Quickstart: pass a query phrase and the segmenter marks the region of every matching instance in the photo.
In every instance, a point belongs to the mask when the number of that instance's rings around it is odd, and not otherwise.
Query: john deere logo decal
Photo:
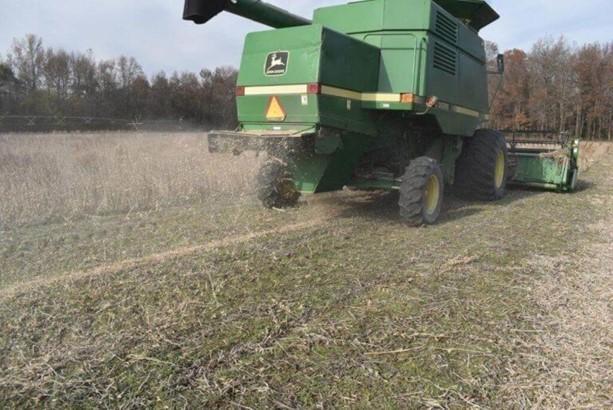
[[[285,51],[276,51],[268,54],[265,65],[265,75],[270,76],[278,76],[286,74],[289,58],[289,52]]]

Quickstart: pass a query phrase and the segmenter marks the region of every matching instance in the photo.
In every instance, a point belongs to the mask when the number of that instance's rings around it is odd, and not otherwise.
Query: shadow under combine
[[[317,195],[316,203],[340,209],[337,217],[344,218],[352,218],[359,217],[365,219],[390,223],[405,224],[398,211],[398,192],[382,191],[345,191],[334,193]],[[488,202],[465,200],[450,192],[446,193],[440,218],[436,225],[441,225],[459,220],[482,212],[485,205],[507,206],[515,202],[537,195],[545,194],[546,191],[511,188],[502,200],[494,202]]]

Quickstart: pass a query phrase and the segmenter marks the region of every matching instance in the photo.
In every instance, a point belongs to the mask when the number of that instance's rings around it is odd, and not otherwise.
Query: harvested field
[[[500,203],[470,203],[449,196],[441,223],[427,228],[407,228],[397,216],[394,194],[347,192],[308,198],[296,208],[281,212],[260,209],[248,191],[256,158],[209,157],[198,135],[133,135],[138,144],[111,134],[108,146],[93,135],[82,136],[87,152],[112,153],[114,143],[131,152],[123,165],[137,174],[132,180],[117,176],[104,190],[86,189],[92,179],[106,185],[104,178],[120,168],[113,156],[93,163],[109,161],[97,177],[85,175],[75,157],[74,142],[56,145],[57,159],[66,154],[65,167],[53,176],[55,187],[72,187],[55,196],[51,188],[36,208],[28,209],[27,192],[36,193],[46,185],[18,172],[10,174],[0,167],[2,192],[15,195],[0,206],[0,338],[0,401],[8,408],[38,407],[89,408],[111,407],[266,408],[356,407],[363,408],[610,408],[613,403],[613,322],[611,301],[613,254],[613,156],[606,144],[588,146],[584,153],[585,169],[578,192],[571,194],[514,190]],[[20,157],[45,158],[40,136],[31,135],[32,148],[18,147],[14,136],[0,137],[0,154],[21,165]],[[120,205],[97,209],[94,192],[128,192],[149,180],[151,196],[136,191]],[[53,166],[37,171],[34,161],[19,166],[35,175],[50,174]],[[149,159],[136,159],[153,137]],[[42,221],[36,215],[48,205],[63,211],[50,210]],[[190,197],[191,182],[202,183]],[[185,141],[186,147],[175,147],[175,141]]]

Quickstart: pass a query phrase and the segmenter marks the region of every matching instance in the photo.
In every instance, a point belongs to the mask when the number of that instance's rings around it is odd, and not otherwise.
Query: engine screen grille
[[[438,10],[437,14],[435,26],[435,30],[437,34],[447,41],[453,44],[457,44],[458,34],[458,24],[450,18]]]
[[[434,47],[434,59],[433,64],[434,68],[438,69],[452,75],[456,75],[457,67],[457,51],[438,42],[435,42]]]

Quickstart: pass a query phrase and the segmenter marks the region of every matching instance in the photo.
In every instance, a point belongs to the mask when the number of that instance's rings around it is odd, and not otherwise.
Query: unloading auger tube
[[[186,0],[184,10],[183,19],[192,21],[197,24],[204,24],[221,12],[225,11],[260,23],[275,28],[282,28],[307,25],[312,24],[311,20],[293,14],[287,11],[275,6],[259,0]]]

